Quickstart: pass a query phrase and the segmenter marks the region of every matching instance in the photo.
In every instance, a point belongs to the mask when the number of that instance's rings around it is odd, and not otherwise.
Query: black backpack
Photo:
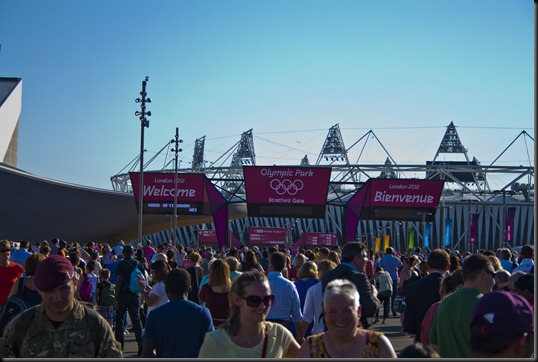
[[[6,302],[2,308],[0,312],[0,336],[2,336],[6,327],[10,321],[23,312],[31,307],[31,305],[27,298],[22,295],[23,288],[24,278],[21,277],[19,283],[18,289],[18,293],[8,298]]]

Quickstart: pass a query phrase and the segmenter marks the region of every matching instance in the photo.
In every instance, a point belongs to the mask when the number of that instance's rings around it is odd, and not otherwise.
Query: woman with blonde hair
[[[315,284],[319,283],[318,274],[318,269],[316,261],[306,261],[301,267],[298,272],[298,279],[293,282],[297,289],[299,295],[301,312],[303,313],[306,299],[306,295],[309,288]],[[296,330],[293,322],[290,326],[290,330],[295,336],[299,335]],[[310,324],[307,329],[306,333],[303,335],[307,336],[310,335],[312,330],[313,324]]]
[[[307,336],[310,328],[310,334],[316,334],[324,332],[324,325],[322,315],[322,283],[317,283],[307,290],[303,310],[303,319],[301,322],[301,326],[297,337],[299,344],[303,341],[305,336]],[[317,262],[318,272],[318,278],[320,281],[324,273],[337,267],[337,264],[329,259],[325,259]],[[309,328],[310,324],[313,327]]]
[[[296,357],[301,358],[396,358],[396,354],[390,341],[383,333],[365,329],[359,327],[360,311],[360,303],[359,294],[354,284],[346,279],[336,279],[328,283],[323,298],[323,313],[326,332],[309,336],[302,345]]]
[[[293,281],[299,279],[298,276],[298,271],[307,260],[306,256],[304,254],[300,253],[293,258],[292,264],[289,275],[289,279]]]
[[[205,303],[205,307],[210,310],[214,326],[217,327],[222,324],[228,319],[230,311],[228,299],[231,285],[230,270],[228,263],[224,260],[220,258],[216,258],[209,266],[209,277],[207,283],[203,284],[199,292],[199,299],[201,303]]]
[[[233,281],[229,296],[230,308],[230,316],[226,322],[214,331],[206,333],[205,338],[197,358],[292,358],[296,356],[299,346],[290,331],[280,324],[269,322],[265,320],[269,310],[275,300],[275,296],[271,292],[270,286],[266,275],[259,271],[249,271],[241,274]]]
[[[502,267],[499,259],[494,255],[489,255],[488,257],[494,269],[494,271],[498,271],[498,270],[502,269]]]
[[[328,259],[332,261],[337,264],[337,265],[341,263],[340,257],[338,253],[337,252],[333,250],[334,251],[330,251],[327,258]]]

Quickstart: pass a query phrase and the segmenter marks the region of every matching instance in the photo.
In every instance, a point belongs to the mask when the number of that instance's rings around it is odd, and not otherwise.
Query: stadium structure
[[[420,164],[402,164],[395,161],[371,129],[349,147],[345,146],[339,124],[330,127],[315,163],[311,164],[307,155],[294,166],[332,167],[325,217],[320,219],[308,218],[249,217],[247,210],[243,165],[257,165],[253,129],[244,132],[236,144],[210,165],[205,159],[205,136],[196,140],[190,168],[170,168],[171,162],[156,169],[153,164],[154,157],[143,165],[144,172],[179,173],[204,173],[228,202],[229,228],[230,237],[250,246],[246,230],[251,226],[287,228],[287,246],[292,245],[306,232],[335,233],[341,244],[343,205],[371,178],[397,179],[412,178],[446,181],[436,214],[431,216],[431,237],[430,248],[445,247],[468,251],[506,246],[513,247],[534,243],[534,165],[496,165],[497,160],[520,138],[534,145],[534,139],[523,130],[490,165],[484,165],[476,158],[470,158],[459,136],[455,125],[451,121],[433,159]],[[1,238],[36,241],[56,237],[70,241],[86,242],[90,240],[114,244],[121,240],[137,243],[137,210],[128,173],[140,169],[139,158],[135,158],[119,173],[111,177],[112,191],[71,184],[34,175],[17,168],[18,136],[18,123],[21,110],[22,78],[0,78],[0,185],[3,195],[0,201]],[[156,244],[175,240],[189,247],[199,246],[198,231],[215,229],[211,216],[179,216],[174,230],[171,216],[143,214],[143,239],[150,239]],[[401,250],[408,248],[410,231],[415,231],[418,237],[415,246],[420,246],[428,223],[424,221],[388,220],[359,220],[355,237],[373,247],[376,238],[390,237],[390,244]],[[362,142],[364,148],[368,139],[378,143],[386,153],[386,162],[379,164],[372,164],[360,159],[350,162],[349,151]],[[492,190],[488,181],[490,176],[508,175],[506,185]],[[440,161],[441,154],[460,154],[464,161]],[[511,217],[510,223],[512,240],[506,241],[507,215]],[[476,227],[476,237],[471,243],[470,230],[473,223]],[[170,152],[170,141],[157,153]],[[451,224],[450,235],[446,235],[447,223]]]
[[[432,161],[428,161],[424,164],[397,164],[388,152],[385,164],[351,163],[348,156],[350,148],[346,148],[338,123],[330,128],[314,166],[331,165],[332,172],[325,219],[299,218],[255,217],[243,216],[230,221],[229,230],[242,243],[249,244],[247,230],[250,226],[286,228],[288,232],[288,244],[293,245],[305,232],[336,233],[340,239],[343,233],[342,206],[369,178],[401,178],[405,174],[420,175],[429,180],[445,180],[446,184],[432,227],[433,247],[454,247],[464,250],[476,248],[494,248],[507,245],[505,238],[506,216],[512,209],[515,214],[512,246],[533,242],[534,228],[534,166],[498,166],[494,163],[520,137],[535,140],[523,130],[489,166],[483,166],[477,158],[470,159],[459,137],[455,126],[451,121]],[[243,174],[243,165],[257,165],[252,128],[242,134],[240,140],[229,150],[208,167],[204,160],[205,136],[196,140],[190,168],[179,169],[181,173],[202,172],[214,183],[230,205],[246,203],[245,186]],[[409,245],[409,233],[412,228],[417,232],[419,240],[424,237],[425,222],[390,220],[361,220],[357,232],[357,240],[365,241],[371,247],[377,239],[390,235],[390,242],[401,250]],[[214,229],[214,225],[210,222],[202,225],[191,225],[177,230],[177,234],[173,234],[171,228],[147,237],[158,243],[175,240],[185,240],[187,245],[198,246],[197,235],[198,230]],[[136,158],[125,168],[131,167],[128,172],[121,172],[111,178],[114,190],[132,193],[129,171],[135,171],[139,165]],[[512,179],[501,189],[491,190],[487,177],[494,174],[508,174]],[[143,168],[149,172],[176,172],[170,168],[150,169],[151,161],[170,147],[166,144]],[[438,161],[439,156],[445,153],[460,154],[466,161]],[[474,244],[470,245],[470,230],[474,215],[478,215],[477,236]],[[377,141],[387,151],[371,129],[351,147],[368,138]],[[306,155],[296,166],[307,166],[311,164]],[[447,219],[451,224],[451,235],[445,237]],[[229,165],[215,165],[218,160],[231,160]]]

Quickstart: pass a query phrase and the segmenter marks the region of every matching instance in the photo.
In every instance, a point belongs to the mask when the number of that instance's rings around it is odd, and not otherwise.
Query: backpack
[[[130,275],[129,286],[128,284],[129,290],[130,292],[135,293],[139,293],[140,291],[138,285],[139,280],[139,276],[140,276],[145,279],[142,273],[138,268],[137,266],[138,262],[135,261],[135,266],[134,264],[133,270]]]
[[[114,305],[115,299],[115,285],[107,281],[108,282],[101,282],[98,297],[99,295],[99,305],[102,306],[110,306]]]
[[[31,307],[31,305],[27,299],[21,294],[16,294],[7,299],[6,303],[5,303],[0,312],[0,336],[2,336],[6,327],[10,321],[23,312]]]
[[[92,338],[96,355],[95,356],[97,359],[99,351],[100,343],[102,336],[99,332],[100,331],[99,327],[100,325],[99,314],[95,310],[88,306],[84,306],[87,324]],[[29,327],[35,315],[36,311],[41,305],[37,305],[30,308],[18,318],[20,320],[20,324]],[[19,355],[18,348],[21,344],[29,329],[20,328],[16,328],[14,335],[13,344],[15,350],[15,354]]]
[[[79,290],[80,299],[83,301],[87,302],[91,302],[92,298],[92,288],[93,290],[92,284],[89,278],[87,273],[83,273],[83,281]]]

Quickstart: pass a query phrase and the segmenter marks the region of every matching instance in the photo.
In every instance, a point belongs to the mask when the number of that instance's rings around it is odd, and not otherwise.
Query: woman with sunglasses
[[[309,336],[302,345],[296,357],[301,358],[397,358],[396,353],[388,338],[380,332],[359,328],[360,311],[359,294],[355,286],[351,281],[344,279],[336,279],[328,283],[323,296],[323,315],[326,332]]]
[[[259,271],[249,271],[241,274],[233,281],[229,297],[230,307],[230,316],[226,322],[214,331],[206,334],[198,358],[294,358],[300,347],[289,330],[282,325],[265,321],[269,308],[273,304],[275,296],[271,294],[270,286],[266,275]]]

